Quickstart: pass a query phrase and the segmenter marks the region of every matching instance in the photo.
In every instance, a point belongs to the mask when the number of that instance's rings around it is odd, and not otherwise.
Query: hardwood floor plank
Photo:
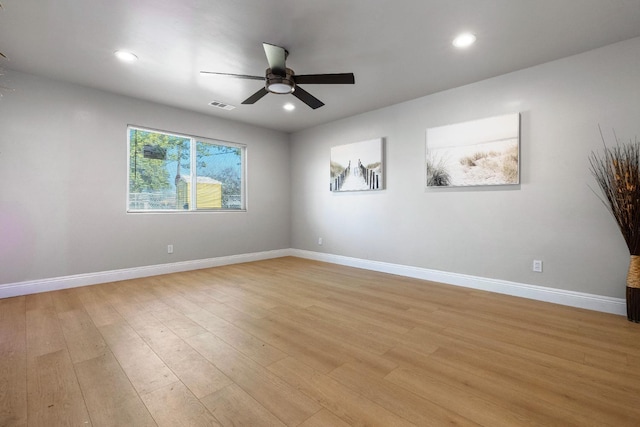
[[[465,291],[461,290],[452,291],[451,287],[426,281],[429,285],[429,292],[425,294],[424,289],[425,282],[413,279],[406,279],[391,275],[385,275],[385,280],[379,280],[375,275],[367,279],[372,282],[358,290],[367,295],[375,295],[384,305],[384,301],[388,300],[393,301],[401,306],[405,306],[408,310],[415,309],[426,312],[430,312],[444,308],[453,308],[462,306],[467,299],[460,299],[460,294]]]
[[[99,407],[90,414],[95,426],[114,427],[130,426],[141,427],[155,427],[158,425],[154,420],[141,400],[139,396],[121,401],[115,407],[103,405]]]
[[[80,298],[77,290],[74,288],[72,289],[67,289],[56,291],[51,292],[51,294],[55,310],[58,313],[63,313],[68,311],[83,310],[83,304]]]
[[[392,332],[386,329],[362,320],[334,311],[315,305],[305,309],[305,311],[321,319],[330,320],[337,323],[342,327],[350,329],[352,331],[362,334],[370,339],[378,342],[381,346],[390,348],[402,342],[402,337],[406,334],[402,333]]]
[[[603,357],[610,360],[614,357],[621,363],[625,364],[627,352],[640,352],[640,342],[637,347],[633,340],[622,342],[612,337],[604,341],[603,335],[592,332],[587,332],[585,328],[581,328],[571,322],[547,322],[542,324],[529,321],[524,313],[516,314],[513,309],[510,314],[508,310],[503,308],[497,311],[500,315],[500,324],[529,334],[533,337],[539,337],[555,344],[559,341],[565,345],[571,345],[582,348],[585,357],[591,357],[596,360]],[[496,312],[485,313],[474,310],[470,320],[480,319],[478,320],[493,322],[495,318]]]
[[[276,374],[281,378],[314,399],[320,404],[351,425],[392,426],[410,426],[414,424],[354,392],[334,379],[311,368],[290,357],[270,365],[269,370]]]
[[[98,328],[104,339],[110,346],[123,346],[129,341],[141,338],[125,319],[121,319],[121,320]],[[134,320],[131,318],[130,322]]]
[[[446,382],[439,381],[416,369],[401,367],[388,374],[385,379],[416,394],[421,397],[475,422],[481,425],[489,427],[498,427],[531,426],[536,424],[531,420],[523,419],[519,414],[508,411],[498,405],[471,392],[463,390]]]
[[[136,333],[157,353],[166,347],[171,347],[181,344],[183,340],[161,321],[157,319],[156,313],[150,313],[141,313],[137,316],[129,318],[126,323],[126,327],[130,327]],[[128,333],[132,332],[125,329],[124,333]],[[137,338],[134,334],[131,339]]]
[[[140,394],[152,391],[158,388],[178,380],[171,370],[164,363],[146,344],[139,342],[132,342],[126,352],[120,351],[115,354],[134,387]]]
[[[597,379],[589,380],[590,375],[583,371],[580,375],[580,386],[576,387],[574,375],[562,367],[557,367],[549,364],[543,365],[533,362],[527,357],[515,356],[493,349],[489,349],[442,335],[423,331],[412,331],[412,337],[417,341],[429,341],[437,344],[439,348],[432,356],[446,363],[453,363],[459,369],[465,369],[476,374],[496,378],[500,381],[509,381],[511,387],[520,389],[519,394],[535,393],[538,400],[561,406],[592,419],[600,419],[605,422],[620,413],[636,411],[637,395],[620,389],[621,383],[616,387],[610,387]],[[610,396],[612,402],[602,403],[598,397],[603,394]],[[404,351],[399,349],[394,349],[395,353]],[[394,357],[390,352],[387,356]],[[610,412],[613,416],[605,415]]]
[[[314,338],[307,335],[302,331],[293,327],[275,322],[272,318],[268,317],[260,320],[250,319],[235,322],[239,327],[282,351],[288,355],[300,360],[322,372],[329,372],[344,363],[344,360],[338,355],[319,346]]]
[[[322,300],[316,301],[314,305],[330,311],[334,311],[338,313],[352,318],[356,320],[371,324],[380,327],[389,331],[389,332],[402,334],[406,333],[418,325],[414,321],[408,326],[394,323],[393,320],[378,315],[378,313],[365,310],[351,305],[338,300]]]
[[[386,307],[383,302],[377,301],[373,302],[361,297],[357,295],[345,297],[336,293],[335,295],[326,297],[323,301],[327,302],[335,306],[339,306],[346,307],[352,310],[356,310],[365,314],[371,318],[376,318],[393,325],[403,327],[407,329],[411,329],[421,325],[408,311],[408,307]]]
[[[79,288],[79,297],[83,303],[83,306],[85,310],[91,318],[95,326],[99,327],[122,321],[123,319],[120,315],[107,300],[101,297],[100,290],[104,288],[104,285],[98,286]]]
[[[188,314],[187,317],[230,345],[256,362],[264,366],[286,357],[286,354],[276,348],[248,333],[234,325],[204,310]]]
[[[180,295],[174,295],[169,298],[164,298],[162,301],[168,306],[172,308],[185,315],[201,311],[201,307],[189,300]]]
[[[156,426],[156,424],[119,364],[113,355],[109,352],[102,356],[75,364],[75,368],[82,392],[93,424],[97,426]]]
[[[196,323],[192,320],[184,316],[176,317],[166,320],[163,323],[168,327],[178,336],[182,338],[185,338],[196,335],[206,332],[204,328]]]
[[[27,370],[25,297],[13,297],[15,298],[0,299],[0,425],[10,427],[27,426]]]
[[[264,367],[253,361],[211,333],[207,333],[188,338],[186,341],[252,397],[287,425],[294,426],[299,424],[321,408],[316,403]]]
[[[167,366],[191,391],[198,398],[214,392],[230,384],[230,380],[201,355],[170,330],[164,323],[157,319],[154,313],[143,313],[129,321],[129,324],[162,360]],[[184,316],[178,312],[177,316]]]
[[[255,284],[249,281],[248,284],[238,284],[237,286],[224,288],[226,296],[224,299],[224,303],[229,306],[249,314],[251,310],[256,310],[266,312],[278,305],[268,297],[257,295],[254,291]],[[265,281],[261,278],[261,282]],[[246,290],[244,287],[246,285]]]
[[[512,317],[519,318],[533,325],[546,325],[555,329],[561,328],[571,331],[587,331],[591,333],[605,333],[606,337],[633,334],[634,326],[623,317],[603,312],[596,312],[580,308],[550,304],[540,301],[481,291],[474,291],[469,301],[478,301],[485,305],[490,306],[489,312],[493,311],[495,315],[506,315],[496,307],[512,312]],[[470,303],[467,308],[475,310],[475,304]],[[482,306],[478,311],[482,312]]]
[[[66,350],[66,344],[59,320],[54,308],[52,297],[48,294],[37,294],[27,296],[26,301],[27,306],[26,317],[26,333],[27,351],[30,359],[39,356],[62,350]]]
[[[25,301],[27,311],[33,310],[44,309],[50,309],[54,308],[52,296],[52,292],[45,292],[41,293],[31,294],[25,296],[26,300]]]
[[[322,409],[317,413],[315,414],[299,426],[302,427],[324,427],[328,426],[337,427],[347,427],[351,424],[348,424],[330,411],[326,409]]]
[[[345,364],[328,374],[340,383],[382,407],[420,426],[430,426],[437,427],[445,425],[468,426],[478,426],[478,424],[450,410],[440,406],[388,381],[384,380],[354,364]]]
[[[217,426],[221,425],[218,421],[186,387],[181,382],[176,382],[142,395],[143,401],[152,415],[158,426],[174,427],[181,426],[198,427]]]
[[[534,350],[515,344],[485,339],[472,332],[457,328],[449,328],[442,331],[442,334],[474,344],[480,347],[485,347],[520,358],[534,362],[542,366],[553,367],[556,371],[556,377],[574,385],[576,389],[596,387],[604,387],[608,390],[636,394],[640,394],[640,384],[635,378],[631,378],[621,375],[616,375],[610,371],[592,367],[582,363],[577,363],[567,359]],[[615,396],[615,392],[610,394]]]
[[[81,361],[91,359],[103,355],[108,349],[104,340],[88,314],[81,308],[58,313],[58,316],[69,352],[74,363]]]
[[[238,286],[246,289],[250,289],[254,299],[261,300],[265,307],[288,306],[292,306],[298,308],[304,308],[313,304],[315,300],[308,298],[289,294],[276,287],[269,286],[270,281],[274,279],[272,278],[262,276],[257,278],[257,280],[239,284]],[[237,296],[241,296],[242,292],[233,290],[234,294]]]
[[[172,383],[178,380],[174,374],[156,354],[129,325],[114,324],[99,328],[110,348],[138,393],[142,394]]]
[[[518,405],[529,408],[536,412],[544,412],[546,416],[552,415],[559,420],[558,424],[568,425],[576,421],[581,425],[604,425],[608,423],[619,426],[635,424],[640,417],[640,412],[632,406],[627,406],[618,402],[605,405],[599,405],[591,399],[586,405],[581,392],[550,384],[544,387],[537,387],[535,381],[522,379],[516,380],[504,375],[504,370],[494,366],[492,370],[485,363],[478,367],[466,352],[453,351],[446,349],[439,349],[430,356],[430,363],[437,361],[437,369],[442,373],[451,377],[457,377],[459,381],[470,376],[478,378],[484,394],[496,396],[496,400],[512,405]],[[624,400],[638,400],[628,397]]]
[[[377,340],[369,337],[362,331],[355,330],[344,326],[340,323],[336,323],[333,319],[328,319],[315,315],[310,310],[314,306],[304,309],[293,310],[288,312],[279,312],[275,313],[278,317],[286,319],[293,322],[302,327],[315,331],[325,338],[333,340],[338,336],[340,341],[348,343],[370,353],[381,355],[390,349],[392,346],[388,344],[382,344]]]
[[[227,299],[224,303],[225,306],[231,308],[248,316],[255,318],[262,318],[271,313],[270,310],[277,307],[279,307],[273,303],[267,304],[262,304],[252,303],[242,300],[242,297],[233,297]],[[270,308],[265,308],[265,305],[269,307]]]
[[[186,343],[183,342],[173,347],[166,347],[157,353],[174,373],[192,392],[198,399],[217,391],[231,384],[232,381],[199,353]]]
[[[178,317],[184,317],[184,315],[178,311],[171,307],[167,307],[166,309],[162,310],[154,310],[151,314],[158,320],[163,321],[167,320],[171,320]]]
[[[625,376],[630,379],[634,379],[640,384],[640,372],[634,367],[629,364],[629,356],[632,356],[632,353],[624,353],[623,355],[617,354],[614,361],[612,357],[602,355],[586,354],[585,357],[584,364],[592,367],[601,369],[616,373]]]
[[[299,331],[299,335],[304,335],[310,337],[315,343],[315,345],[327,352],[339,358],[341,364],[349,362],[356,362],[364,364],[381,375],[386,375],[398,365],[373,352],[364,350],[353,344],[349,341],[349,336],[334,335],[328,334],[321,330],[321,325],[305,325],[304,322],[298,322],[297,319],[292,319],[287,316],[280,316],[272,315],[271,318],[276,322],[289,326],[291,329]]]
[[[628,354],[627,361],[628,366],[632,369],[636,370],[640,369],[640,353],[636,353],[632,354]]]
[[[215,297],[216,289],[206,289],[201,291],[185,293],[185,297],[196,304],[203,309],[211,313],[232,323],[237,319],[258,318],[263,317],[260,315],[255,315],[255,312],[248,313],[241,311],[229,306],[225,303],[218,301]]]
[[[286,425],[243,390],[235,384],[230,385],[201,399],[206,408],[210,411],[223,426],[268,426],[281,427]]]
[[[90,424],[90,418],[74,370],[69,354],[65,349],[38,356],[30,360],[28,367],[28,426],[76,425],[81,426]]]
[[[465,331],[471,332],[488,340],[508,343],[539,352],[566,359],[574,362],[581,363],[584,361],[586,348],[584,345],[578,345],[557,340],[550,336],[507,325],[501,323],[499,319],[493,320],[483,320],[476,318],[470,321],[467,315],[463,313],[441,310],[433,313],[433,317],[441,320],[446,327],[464,328]]]
[[[502,412],[508,416],[513,415],[532,425],[584,426],[593,425],[604,425],[592,417],[582,415],[580,412],[572,412],[559,402],[559,398],[554,398],[553,393],[546,393],[547,400],[542,399],[540,395],[517,382],[506,380],[499,375],[469,368],[460,363],[454,354],[449,354],[441,349],[431,355],[426,356],[406,350],[401,351],[396,349],[403,361],[403,365],[426,375],[434,381],[444,383],[463,391],[470,393],[502,408]],[[447,354],[450,359],[443,362],[440,354]]]

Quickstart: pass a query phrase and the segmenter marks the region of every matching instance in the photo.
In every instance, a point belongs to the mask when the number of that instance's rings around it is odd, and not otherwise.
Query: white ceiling
[[[0,49],[10,60],[0,59],[0,67],[31,73],[279,130],[291,132],[593,49],[640,35],[640,0],[0,0]],[[354,72],[356,85],[307,85],[303,87],[327,105],[314,111],[292,96],[269,94],[252,106],[240,103],[260,88],[263,82],[199,74],[200,70],[263,76],[267,65],[262,41],[282,46],[290,51],[286,65],[299,74]],[[479,39],[473,47],[463,51],[452,48],[451,39],[462,31],[473,31]],[[112,54],[117,49],[129,49],[137,54],[140,60],[133,64],[120,63]],[[231,111],[218,110],[207,104],[214,100],[238,107]],[[287,101],[298,107],[291,113],[281,109]]]

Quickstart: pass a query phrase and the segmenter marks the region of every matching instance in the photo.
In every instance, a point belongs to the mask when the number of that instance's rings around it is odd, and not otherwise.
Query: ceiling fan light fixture
[[[289,85],[285,83],[270,83],[267,88],[270,92],[277,94],[288,94],[293,92],[294,91],[294,87]]]
[[[290,69],[287,68],[284,76],[272,73],[271,69],[267,69],[266,76],[266,80],[265,87],[269,92],[277,94],[289,94],[294,92],[295,88],[295,83],[293,79],[294,72]]]

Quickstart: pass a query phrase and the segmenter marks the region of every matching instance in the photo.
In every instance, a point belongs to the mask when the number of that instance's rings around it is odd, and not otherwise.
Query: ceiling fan
[[[241,103],[244,104],[253,104],[263,97],[268,93],[283,94],[292,94],[313,109],[316,109],[324,105],[324,103],[300,87],[299,84],[355,84],[354,73],[323,74],[295,75],[294,71],[286,67],[285,61],[288,55],[288,51],[282,47],[267,43],[263,43],[263,47],[266,55],[269,66],[264,77],[206,71],[201,71],[202,74],[212,74],[237,78],[255,80],[264,80],[266,85]]]

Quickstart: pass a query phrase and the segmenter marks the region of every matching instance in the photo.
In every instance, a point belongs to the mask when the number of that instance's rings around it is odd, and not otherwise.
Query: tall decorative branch
[[[621,143],[616,136],[616,145],[612,147],[607,147],[601,130],[600,134],[605,148],[602,154],[592,152],[589,159],[592,173],[596,180],[602,192],[600,198],[614,217],[623,236],[631,255],[640,256],[640,144],[638,140]]]

